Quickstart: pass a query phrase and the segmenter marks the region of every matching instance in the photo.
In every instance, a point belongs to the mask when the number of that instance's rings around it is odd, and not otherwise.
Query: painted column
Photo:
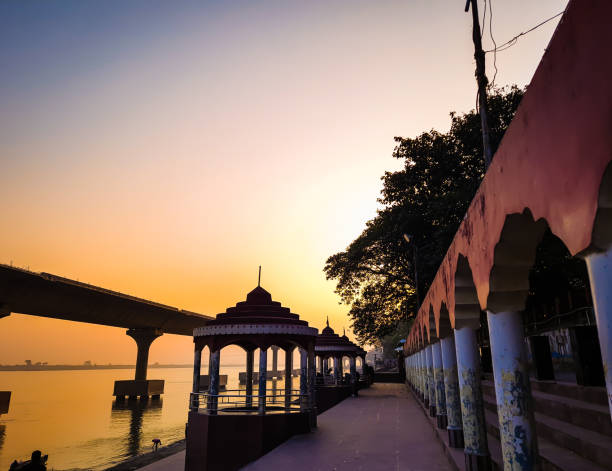
[[[434,384],[436,412],[436,417],[437,427],[441,429],[446,429],[448,424],[447,419],[446,402],[444,380],[443,366],[442,362],[441,345],[439,341],[432,344],[433,365],[434,379]]]
[[[265,414],[266,398],[267,376],[267,348],[260,348],[259,365],[258,392],[258,408],[259,414]]]
[[[469,326],[455,330],[455,341],[461,409],[464,440],[465,463],[467,470],[489,470],[491,466],[490,454],[488,450],[487,435],[481,385],[481,371],[479,354],[475,330]]]
[[[317,428],[317,418],[316,395],[316,376],[315,359],[314,344],[310,344],[308,350],[308,354],[307,361],[309,385],[310,403],[310,423],[312,428]]]
[[[358,393],[357,387],[356,374],[356,361],[355,357],[350,356],[349,359],[350,379],[352,387],[352,394],[356,397]]]
[[[209,358],[209,392],[208,390],[209,398],[208,405],[209,413],[213,415],[217,413],[217,409],[219,389],[219,379],[220,357],[220,349],[211,352]]]
[[[588,270],[596,320],[600,347],[607,391],[609,408],[612,415],[612,297],[612,250],[609,250],[604,253],[597,253],[586,257],[586,261]]]
[[[300,400],[300,404],[302,409],[308,409],[308,400],[303,399],[308,396],[308,389],[307,362],[307,351],[302,348],[299,349],[300,357],[300,394],[301,396]]]
[[[193,384],[192,391],[193,392],[191,404],[191,410],[196,411],[199,409],[199,398],[200,384],[201,362],[201,358],[202,350],[195,346],[194,359]]]
[[[341,383],[340,365],[340,361],[338,357],[337,356],[333,358],[333,364],[334,372],[335,384],[338,385]]]
[[[421,349],[423,350],[419,350],[419,393],[421,396],[421,402],[425,405],[425,409],[429,407],[429,396],[427,396],[427,381],[425,381],[425,350]]]
[[[522,316],[520,312],[509,311],[497,313],[488,312],[487,318],[488,322],[494,373],[496,398],[500,428],[500,439],[505,470],[533,470],[538,468],[539,459],[533,407],[527,363]]]
[[[425,350],[426,360],[426,376],[428,396],[429,412],[430,417],[436,417],[435,394],[434,384],[433,369],[433,362],[432,345],[428,345]]]
[[[245,392],[246,398],[246,407],[252,407],[253,395],[253,375],[254,355],[254,351],[249,349],[246,353],[246,388]]]
[[[291,407],[292,393],[292,368],[293,352],[293,348],[288,348],[285,351],[285,407],[288,411]]]
[[[279,375],[278,374],[278,355],[279,347],[277,346],[273,346],[271,347],[272,351],[272,377],[276,379]]]
[[[454,448],[464,448],[461,411],[461,407],[459,395],[459,386],[457,370],[457,364],[454,335],[453,334],[441,340],[441,349],[444,374],[444,382],[448,425],[447,425],[449,445]]]

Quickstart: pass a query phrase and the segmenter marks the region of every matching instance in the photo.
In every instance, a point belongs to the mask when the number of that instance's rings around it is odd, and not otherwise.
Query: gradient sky
[[[467,111],[474,107],[476,90],[470,15],[463,12],[465,1],[407,0],[214,1],[100,0],[6,0],[0,3],[0,206],[4,230],[0,231],[0,262],[61,275],[193,311],[214,315],[241,300],[256,285],[258,264],[263,266],[262,285],[279,301],[320,329],[327,314],[337,332],[350,323],[322,270],[326,257],[345,248],[375,214],[383,171],[401,167],[392,157],[394,135],[411,136],[432,128],[448,130],[450,110]],[[0,364],[20,363],[24,361],[126,363],[135,361],[135,343],[120,329],[15,314],[0,320]],[[497,84],[528,84],[554,30],[557,19],[521,39],[516,46],[497,55]],[[567,0],[493,2],[493,32],[499,44],[564,9]],[[151,346],[150,362],[189,363],[192,359],[192,338],[164,335]],[[493,76],[492,55],[487,54],[489,78]],[[493,44],[485,34],[485,49]]]

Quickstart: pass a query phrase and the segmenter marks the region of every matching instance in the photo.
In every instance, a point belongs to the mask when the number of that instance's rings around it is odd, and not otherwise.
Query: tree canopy
[[[464,114],[450,113],[451,127],[447,133],[431,130],[413,138],[395,137],[396,146],[393,152],[393,157],[404,161],[404,168],[396,172],[387,172],[382,176],[383,187],[379,201],[381,207],[374,218],[367,222],[364,230],[345,250],[328,257],[324,269],[327,279],[336,280],[336,291],[343,302],[350,306],[349,314],[355,334],[361,343],[379,343],[382,338],[392,332],[401,321],[406,321],[413,317],[418,307],[417,296],[423,299],[480,183],[485,171],[483,159],[480,119],[476,110]],[[491,129],[491,146],[495,152],[522,98],[524,90],[514,86],[492,90],[489,96],[489,121]],[[415,281],[415,258],[418,285]]]

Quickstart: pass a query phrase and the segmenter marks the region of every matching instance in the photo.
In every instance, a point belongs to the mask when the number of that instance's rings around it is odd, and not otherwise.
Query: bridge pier
[[[125,333],[136,341],[137,347],[137,356],[135,374],[134,380],[127,380],[115,381],[114,390],[113,394],[119,400],[123,400],[126,396],[132,399],[139,397],[143,399],[150,397],[157,398],[164,392],[164,380],[147,380],[147,373],[149,349],[153,341],[164,333],[161,330],[149,328],[131,328]]]

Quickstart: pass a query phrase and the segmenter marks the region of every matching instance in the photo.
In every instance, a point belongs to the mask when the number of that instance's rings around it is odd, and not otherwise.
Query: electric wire
[[[545,20],[531,28],[519,34],[512,38],[508,41],[492,49],[485,51],[485,53],[489,53],[494,52],[494,54],[504,51],[515,45],[520,37],[525,35],[533,31],[543,25],[549,22],[563,14],[566,11],[564,10]]]

